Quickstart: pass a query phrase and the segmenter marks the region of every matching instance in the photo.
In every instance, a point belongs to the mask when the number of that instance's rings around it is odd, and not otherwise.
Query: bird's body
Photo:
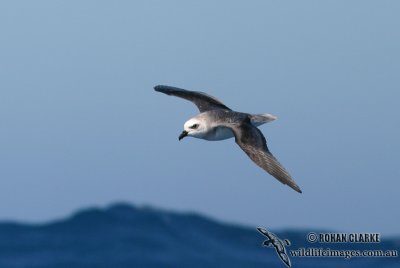
[[[203,121],[201,126],[205,126],[205,133],[201,133],[204,135],[197,135],[192,137],[203,139],[210,141],[218,141],[233,138],[234,134],[231,128],[224,126],[216,122],[224,122],[228,119],[231,120],[234,118],[237,120],[244,120],[245,118],[249,118],[251,124],[256,127],[268,122],[272,121],[276,119],[276,117],[269,114],[257,114],[253,115],[229,110],[216,109],[216,110],[207,111],[200,114],[192,118],[185,123],[185,128],[188,128],[192,125],[197,121]]]
[[[205,127],[203,132],[202,130],[198,135],[192,137],[213,141],[218,141],[228,139],[234,137],[234,134],[231,128],[225,126],[221,123],[225,123],[227,117],[233,124],[233,121],[238,122],[246,117],[246,115],[241,113],[225,110],[210,110],[212,111],[203,112],[189,120],[185,125],[189,128],[189,127],[197,122],[202,122],[201,126]]]
[[[218,126],[213,128],[207,133],[209,134],[205,135],[203,139],[210,141],[218,141],[232,138],[234,136],[232,132],[229,128],[220,126]]]
[[[218,100],[204,93],[200,92],[190,91],[178,88],[166,86],[156,86],[154,90],[164,93],[168,95],[172,95],[186,99],[195,103],[200,110],[200,114],[188,120],[184,125],[184,130],[179,137],[179,140],[187,136],[193,137],[210,141],[215,141],[227,139],[234,137],[236,142],[245,153],[258,165],[284,184],[288,185],[296,191],[301,193],[300,189],[289,174],[270,152],[267,146],[265,138],[261,132],[257,127],[258,126],[276,119],[276,117],[269,114],[251,114],[233,111]]]

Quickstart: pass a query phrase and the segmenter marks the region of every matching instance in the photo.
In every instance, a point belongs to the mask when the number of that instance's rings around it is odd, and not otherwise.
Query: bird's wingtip
[[[294,185],[289,185],[292,189],[301,194],[302,194],[302,190],[300,188],[297,184],[292,184]]]
[[[171,95],[171,94],[174,90],[175,88],[170,86],[162,85],[156,85],[155,87],[154,85],[154,90],[158,92],[165,93],[163,94]]]
[[[162,87],[162,85],[157,85],[155,86],[154,87],[155,92],[156,91],[160,91]]]

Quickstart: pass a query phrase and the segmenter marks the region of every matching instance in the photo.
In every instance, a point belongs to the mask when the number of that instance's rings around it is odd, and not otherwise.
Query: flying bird
[[[268,238],[268,239],[263,242],[263,245],[267,247],[271,247],[275,248],[276,251],[281,260],[285,263],[287,267],[291,267],[291,262],[290,260],[286,249],[285,246],[290,246],[291,244],[289,240],[287,239],[283,240],[278,238],[276,235],[269,231],[265,229],[258,227],[257,230],[262,234]]]
[[[270,114],[252,114],[233,111],[220,101],[214,97],[202,92],[192,91],[174,87],[162,85],[154,86],[155,91],[182,98],[192,102],[198,107],[200,114],[188,120],[184,125],[184,130],[179,136],[179,141],[187,136],[212,141],[224,140],[234,137],[236,142],[239,146],[249,157],[255,163],[282,183],[287,185],[296,191],[302,193],[300,188],[291,177],[284,167],[278,161],[269,150],[267,146],[266,140],[262,133],[257,127],[263,124],[278,119]]]

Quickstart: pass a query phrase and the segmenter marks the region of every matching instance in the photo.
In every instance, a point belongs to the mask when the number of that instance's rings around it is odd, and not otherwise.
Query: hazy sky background
[[[240,1],[161,1],[1,1],[0,9],[0,220],[9,219],[40,222],[65,216],[79,208],[122,201],[183,211],[197,211],[221,220],[273,228],[319,228],[346,231],[399,234],[400,142],[400,1]],[[198,113],[191,103],[152,91],[157,83],[204,91],[219,98],[234,110],[249,112],[267,112],[278,116],[279,120],[261,127],[271,150],[290,172],[304,192],[299,194],[278,182],[250,161],[233,140],[209,142],[189,138],[179,142],[177,138],[186,120]]]

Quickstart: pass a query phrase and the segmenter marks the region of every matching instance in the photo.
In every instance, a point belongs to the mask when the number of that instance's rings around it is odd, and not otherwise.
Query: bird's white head
[[[196,117],[189,119],[184,125],[184,129],[182,133],[180,134],[179,139],[180,140],[187,136],[189,136],[202,139],[207,133],[207,127],[205,122],[202,117],[200,117],[196,116]]]

